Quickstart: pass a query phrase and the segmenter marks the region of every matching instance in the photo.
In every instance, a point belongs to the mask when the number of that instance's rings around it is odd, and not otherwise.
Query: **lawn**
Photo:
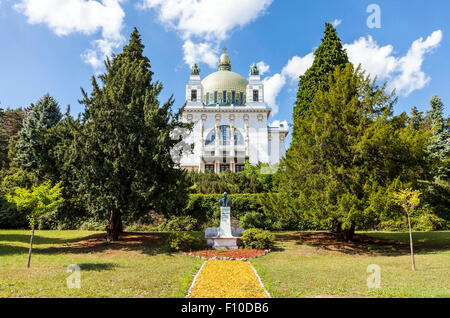
[[[79,231],[36,231],[33,253],[30,270],[26,266],[30,231],[16,230],[0,230],[0,297],[185,297],[194,274],[200,268],[202,261],[198,259],[178,254],[172,254],[167,250],[166,243],[167,235],[159,233],[134,235],[128,235],[126,243],[114,244],[105,244],[103,237],[99,237],[95,232]],[[66,270],[69,264],[78,264],[81,269],[81,289],[68,289],[66,281],[70,274]],[[91,238],[85,239],[86,235]]]
[[[361,242],[352,244],[338,243],[329,238],[312,233],[277,233],[277,250],[265,256],[252,261],[266,287],[273,297],[396,297],[450,297],[450,232],[412,233],[417,242],[416,271],[411,270],[408,242],[408,233],[368,232],[357,237]],[[369,275],[366,271],[369,264],[378,264],[381,268],[381,288],[369,290],[366,282]]]
[[[103,234],[85,231],[37,231],[30,270],[26,268],[30,230],[0,230],[0,297],[185,297],[194,275],[204,260],[178,253],[170,253],[167,247],[167,233],[128,233],[117,243],[106,244]],[[251,261],[269,292],[274,297],[450,297],[450,232],[413,233],[417,249],[416,261],[417,271],[411,271],[407,233],[370,232],[358,234],[354,243],[344,243],[337,240],[332,234],[323,232],[291,232],[287,233],[276,233],[278,247],[273,252]],[[381,266],[381,289],[369,290],[365,284],[369,274],[365,271],[370,263]],[[66,281],[70,274],[66,270],[69,264],[78,264],[81,269],[81,289],[68,289]]]

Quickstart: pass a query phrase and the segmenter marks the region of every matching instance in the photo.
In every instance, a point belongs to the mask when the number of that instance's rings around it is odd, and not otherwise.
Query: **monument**
[[[210,246],[214,249],[238,249],[237,241],[242,235],[244,229],[240,228],[235,228],[231,226],[231,207],[232,203],[231,199],[227,198],[227,194],[225,191],[224,196],[218,203],[220,207],[220,226],[217,228],[207,228],[205,232],[205,237],[207,241],[208,246]]]

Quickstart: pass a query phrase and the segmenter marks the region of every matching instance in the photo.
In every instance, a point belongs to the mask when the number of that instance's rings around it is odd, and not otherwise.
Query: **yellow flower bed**
[[[197,278],[192,289],[189,297],[194,298],[267,298],[268,296],[259,282],[257,277],[251,266],[248,262],[240,261],[228,261],[218,260],[216,261],[210,261],[206,263]]]

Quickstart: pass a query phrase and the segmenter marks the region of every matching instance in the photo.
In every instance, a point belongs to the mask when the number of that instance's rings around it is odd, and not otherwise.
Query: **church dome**
[[[215,104],[214,98],[217,97],[217,103],[222,104],[230,104],[230,100],[234,97],[234,104],[241,105],[239,104],[244,104],[248,81],[243,76],[231,71],[231,63],[228,55],[225,53],[220,57],[219,64],[219,70],[209,75],[203,79],[202,83],[204,95],[204,100],[206,104]],[[226,92],[227,96],[224,100],[223,98],[223,92]]]

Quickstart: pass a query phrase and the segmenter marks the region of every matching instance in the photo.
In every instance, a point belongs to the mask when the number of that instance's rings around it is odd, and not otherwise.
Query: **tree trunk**
[[[408,213],[407,215],[409,228],[410,242],[411,257],[412,265],[412,270],[415,271],[415,263],[414,256],[413,245],[412,234],[412,230],[411,226],[410,217]]]
[[[348,242],[352,241],[354,236],[355,230],[355,225],[352,224],[350,228],[348,229],[343,230],[343,239],[347,242]]]
[[[30,240],[29,252],[28,259],[27,268],[30,268],[31,258],[32,252],[33,240],[34,238],[35,226],[33,222],[32,229],[32,234]]]
[[[110,213],[109,221],[107,229],[107,241],[111,242],[118,241],[119,237],[119,234],[122,233],[122,226],[120,210],[118,209],[112,209]]]

